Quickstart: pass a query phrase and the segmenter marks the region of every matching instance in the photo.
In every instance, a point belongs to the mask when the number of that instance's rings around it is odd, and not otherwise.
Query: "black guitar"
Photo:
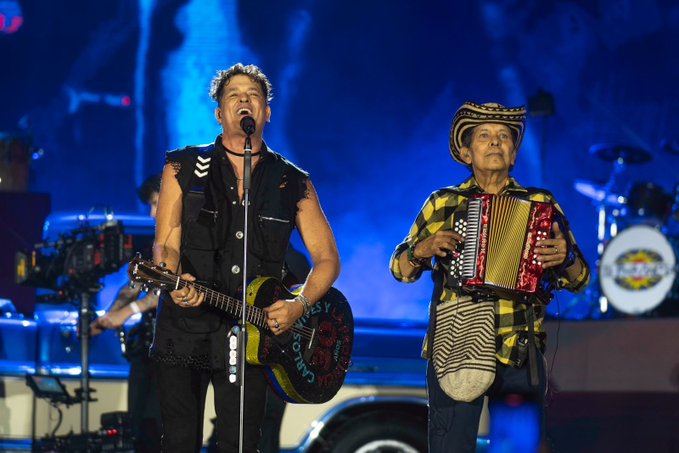
[[[251,282],[247,288],[246,328],[247,332],[246,359],[249,364],[264,365],[270,384],[284,400],[295,403],[322,403],[331,399],[343,384],[351,359],[354,323],[350,306],[345,297],[335,288],[331,288],[325,296],[314,304],[308,314],[302,317],[286,332],[278,336],[273,335],[269,330],[263,309],[279,299],[291,299],[300,290],[290,292],[277,278],[261,277]],[[149,261],[136,257],[130,262],[128,273],[131,280],[157,288],[168,290],[192,286],[199,292],[205,293],[205,303],[237,319],[241,319],[242,301],[197,284],[184,280],[167,270]]]

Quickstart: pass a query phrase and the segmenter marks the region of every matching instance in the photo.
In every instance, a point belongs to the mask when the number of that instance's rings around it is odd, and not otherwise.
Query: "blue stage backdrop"
[[[425,319],[432,285],[428,278],[410,286],[395,282],[387,269],[393,247],[402,240],[430,191],[463,181],[469,172],[450,158],[447,139],[454,110],[465,100],[529,106],[531,114],[525,139],[514,174],[524,186],[547,186],[561,203],[592,266],[597,260],[597,205],[581,192],[605,185],[616,173],[611,193],[623,195],[634,182],[653,182],[669,195],[679,180],[679,5],[671,0],[529,1],[495,0],[463,1],[229,0],[152,0],[97,2],[78,0],[0,0],[0,46],[3,64],[0,73],[0,141],[20,137],[33,156],[28,191],[50,193],[54,211],[87,211],[109,205],[117,212],[144,213],[134,189],[146,176],[161,171],[165,150],[213,140],[219,131],[207,91],[214,72],[239,61],[259,64],[274,82],[273,118],[265,133],[268,144],[310,172],[338,241],[344,269],[337,284],[351,300],[356,316]],[[563,294],[549,312],[573,318],[600,317],[595,280],[591,292],[574,298]],[[590,152],[590,146],[603,143],[639,148],[650,155],[648,162],[619,166]]]

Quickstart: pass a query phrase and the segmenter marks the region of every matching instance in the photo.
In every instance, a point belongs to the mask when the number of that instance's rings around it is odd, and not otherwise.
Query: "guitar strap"
[[[434,288],[429,308],[429,322],[426,341],[425,352],[425,357],[431,360],[432,356],[433,346],[435,332],[436,314],[437,313],[436,308],[437,302],[440,298],[443,288],[443,277],[438,273],[433,273]]]

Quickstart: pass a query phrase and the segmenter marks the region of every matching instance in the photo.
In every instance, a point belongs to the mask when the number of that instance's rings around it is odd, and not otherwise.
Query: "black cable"
[[[63,420],[63,414],[62,410],[58,407],[57,403],[51,400],[50,405],[53,407],[57,410],[59,416],[58,421],[55,427],[52,432],[50,437],[54,438],[57,431],[61,424]]]
[[[546,396],[545,394],[545,407],[549,407],[551,403],[554,394],[558,393],[554,387],[554,386],[549,384],[550,378],[552,375],[553,371],[556,361],[557,354],[559,347],[559,342],[561,322],[561,314],[560,301],[558,295],[555,295],[556,302],[557,306],[557,310],[556,319],[557,325],[554,351],[552,355],[552,359],[547,371],[547,381],[548,391]]]

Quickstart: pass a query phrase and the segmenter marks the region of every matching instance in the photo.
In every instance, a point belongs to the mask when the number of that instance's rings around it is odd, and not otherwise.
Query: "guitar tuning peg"
[[[149,290],[149,286],[145,284],[142,287],[142,291],[144,292],[148,292]]]
[[[166,263],[164,262],[160,262],[159,265],[161,268],[165,268],[166,267]]]
[[[129,284],[129,288],[131,289],[135,289],[136,286],[134,282],[131,281]]]
[[[153,292],[156,296],[160,296],[161,293],[161,289],[160,288],[156,288]]]

